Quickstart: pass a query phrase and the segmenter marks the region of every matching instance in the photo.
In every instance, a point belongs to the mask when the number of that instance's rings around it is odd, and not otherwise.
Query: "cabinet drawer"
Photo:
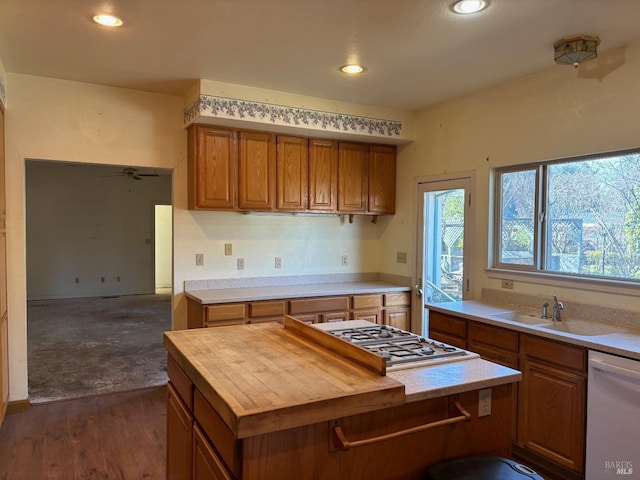
[[[523,334],[522,345],[523,353],[530,358],[536,358],[541,361],[547,363],[554,364],[563,369],[572,369],[581,372],[586,372],[587,364],[587,353],[586,349],[554,341],[548,340],[533,336]]]
[[[349,298],[345,296],[346,297],[324,297],[305,299],[289,300],[289,314],[294,315],[298,313],[311,313],[335,311],[349,311]]]
[[[382,324],[384,318],[382,309],[377,309],[373,309],[361,310],[351,312],[350,319],[355,320],[366,320],[378,324]]]
[[[193,405],[193,385],[191,381],[171,356],[168,356],[167,363],[167,374],[179,396],[191,411]]]
[[[348,314],[345,310],[344,312],[340,312],[326,313],[320,315],[321,322],[340,322],[348,320]]]
[[[228,468],[235,476],[239,476],[240,466],[239,443],[235,438],[233,433],[227,426],[219,415],[197,389],[194,389],[194,418],[213,445]]]
[[[509,353],[492,349],[486,346],[480,346],[475,344],[469,339],[467,346],[468,350],[478,353],[483,359],[497,363],[501,365],[515,369],[518,369],[518,356],[514,353]]]
[[[473,345],[482,346],[491,348],[502,349],[507,351],[516,353],[518,350],[518,333],[502,328],[489,326],[474,322],[469,322],[468,329],[468,345],[471,350]]]
[[[437,312],[429,311],[429,328],[435,330],[466,339],[467,331],[467,323],[465,319],[461,319]]]
[[[352,297],[352,309],[361,309],[366,308],[368,309],[382,306],[382,294],[370,294],[368,295],[357,295]]]
[[[411,296],[410,292],[399,292],[395,293],[390,293],[384,294],[384,306],[403,306],[411,304]]]
[[[206,318],[208,322],[213,322],[225,320],[244,319],[245,317],[245,304],[223,304],[221,305],[207,306]]]
[[[233,480],[234,477],[228,472],[222,460],[206,439],[206,437],[196,424],[194,428],[193,439],[193,447],[194,451],[193,460],[193,479],[199,479]]]
[[[249,304],[249,314],[250,318],[284,316],[285,312],[285,301],[268,301],[266,302],[255,302]]]

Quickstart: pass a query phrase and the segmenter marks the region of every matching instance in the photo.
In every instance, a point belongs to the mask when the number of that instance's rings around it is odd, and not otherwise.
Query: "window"
[[[626,280],[640,280],[640,151],[635,151],[591,157],[505,168],[496,170],[496,211],[494,257],[494,267],[508,269]]]

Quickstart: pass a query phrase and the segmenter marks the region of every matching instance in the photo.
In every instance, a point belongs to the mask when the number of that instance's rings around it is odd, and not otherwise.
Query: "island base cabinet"
[[[233,476],[227,471],[224,464],[210,445],[205,436],[196,424],[193,431],[193,446],[194,450],[193,461],[193,480],[232,480]]]
[[[167,386],[168,395],[167,402],[167,438],[169,439],[167,451],[167,480],[188,480],[191,478],[193,417],[170,382]]]
[[[472,416],[472,421],[436,427],[432,429],[346,450],[337,450],[333,444],[333,426],[337,421],[350,442],[379,436],[444,419],[459,414],[452,409],[453,397],[425,400],[373,412],[248,438],[242,440],[242,459],[241,478],[245,480],[266,479],[290,480],[329,478],[370,479],[424,479],[429,466],[440,461],[471,455],[492,455],[509,457],[510,453],[512,414],[511,384],[492,388],[492,414],[485,417],[478,417],[478,391],[466,392],[455,397]]]

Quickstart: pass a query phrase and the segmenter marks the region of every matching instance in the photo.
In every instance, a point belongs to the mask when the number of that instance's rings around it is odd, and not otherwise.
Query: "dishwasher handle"
[[[603,372],[616,374],[630,380],[640,381],[640,370],[633,370],[603,362],[595,359],[591,359],[590,362],[591,366],[595,369]]]

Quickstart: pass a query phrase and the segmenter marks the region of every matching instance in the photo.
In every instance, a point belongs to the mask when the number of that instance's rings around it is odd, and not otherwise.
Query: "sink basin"
[[[569,333],[582,336],[596,336],[624,332],[627,330],[603,324],[580,321],[570,321],[555,322],[545,325],[540,325],[541,328]]]
[[[488,315],[491,317],[508,320],[511,321],[531,325],[541,325],[548,324],[552,321],[548,319],[541,319],[540,313],[531,311],[514,311],[510,312],[499,313]]]

